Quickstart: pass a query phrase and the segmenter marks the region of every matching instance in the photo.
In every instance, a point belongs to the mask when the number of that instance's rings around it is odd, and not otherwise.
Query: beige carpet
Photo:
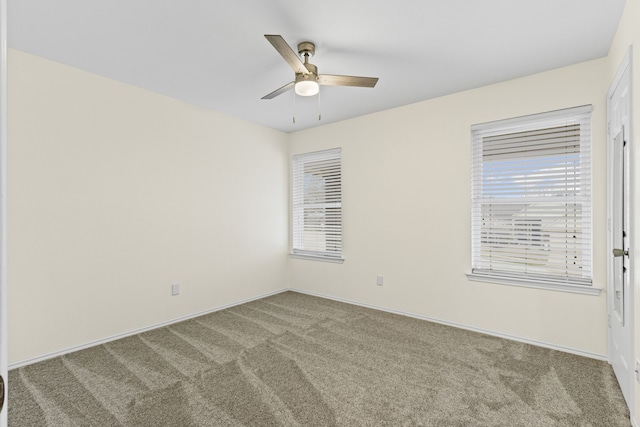
[[[10,371],[9,425],[19,426],[413,426],[630,426],[629,414],[608,363],[414,319],[292,292],[287,292],[177,324]]]

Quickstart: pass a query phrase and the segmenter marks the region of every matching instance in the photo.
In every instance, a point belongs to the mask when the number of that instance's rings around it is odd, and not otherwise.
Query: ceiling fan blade
[[[267,39],[280,54],[296,73],[303,74],[308,74],[309,71],[299,57],[291,48],[283,38],[282,36],[278,35],[264,35]]]
[[[289,90],[294,87],[295,83],[296,82],[290,82],[278,89],[261,98],[262,99],[271,99]]]
[[[351,76],[335,75],[330,75],[325,74],[317,76],[320,85],[346,86],[365,87],[374,88],[377,82],[378,82],[378,78],[368,77]]]

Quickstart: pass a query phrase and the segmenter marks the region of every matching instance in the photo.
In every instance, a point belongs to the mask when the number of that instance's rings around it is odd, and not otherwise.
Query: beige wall
[[[9,317],[10,364],[288,287],[408,312],[600,356],[606,355],[605,298],[471,282],[463,274],[470,270],[470,153],[469,130],[470,124],[585,104],[594,104],[594,223],[604,223],[604,101],[606,61],[599,60],[289,135],[267,129],[13,50],[9,53]],[[343,147],[345,264],[341,265],[286,259],[288,154],[336,146]],[[595,227],[595,286],[604,286],[606,269],[603,263],[604,228]],[[170,297],[170,283],[181,283],[182,296]],[[375,286],[375,275],[384,274],[385,286]]]
[[[632,230],[632,253],[634,269],[634,295],[635,319],[634,330],[635,352],[634,359],[640,360],[640,274],[637,269],[640,264],[640,203],[640,156],[640,116],[638,108],[640,96],[640,0],[627,0],[623,16],[607,59],[607,85],[611,83],[628,49],[633,45],[632,60],[632,142],[631,149],[632,163],[636,166],[633,170],[632,205],[634,212],[635,226]],[[635,406],[634,410],[636,423],[640,421],[639,417],[640,411],[640,385],[637,381],[633,381],[635,389]]]
[[[607,353],[606,294],[590,296],[469,281],[465,275],[470,269],[470,163],[470,128],[473,124],[587,104],[593,104],[593,114],[594,286],[605,288],[606,207],[605,94],[606,61],[602,59],[431,100],[355,119],[291,134],[291,154],[334,147],[343,147],[344,265],[290,259],[290,286],[306,291],[405,312],[541,343],[604,358]],[[376,274],[384,275],[384,287],[376,286]]]
[[[9,138],[8,203],[9,363],[15,363],[285,288],[287,241],[287,135],[11,49],[9,53]],[[169,285],[175,282],[181,284],[181,296],[171,297]]]

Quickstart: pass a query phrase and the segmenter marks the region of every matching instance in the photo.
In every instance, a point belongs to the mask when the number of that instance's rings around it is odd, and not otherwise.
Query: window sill
[[[486,282],[491,283],[504,285],[524,287],[573,293],[586,295],[599,296],[602,290],[602,289],[591,286],[581,285],[563,284],[554,282],[531,280],[516,278],[510,278],[499,276],[484,274],[470,273],[466,273],[467,278],[472,281]]]
[[[289,256],[290,258],[307,260],[341,264],[345,262],[343,257],[338,258],[310,255],[306,254],[290,253]]]

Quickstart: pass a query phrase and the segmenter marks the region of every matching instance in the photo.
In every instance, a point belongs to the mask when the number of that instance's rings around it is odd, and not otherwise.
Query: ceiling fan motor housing
[[[308,74],[298,73],[296,73],[296,78],[299,75],[307,77],[304,79],[310,79],[310,76],[315,76],[317,79],[318,73],[318,69],[316,68],[318,67],[313,64],[307,62],[306,64],[305,62],[305,66],[309,72]]]
[[[318,83],[318,69],[315,65],[305,61],[305,66],[310,73],[295,73],[295,84],[302,82],[308,81],[312,81]],[[313,48],[313,44],[309,42],[304,42],[299,44],[299,47],[305,44],[310,44]]]

